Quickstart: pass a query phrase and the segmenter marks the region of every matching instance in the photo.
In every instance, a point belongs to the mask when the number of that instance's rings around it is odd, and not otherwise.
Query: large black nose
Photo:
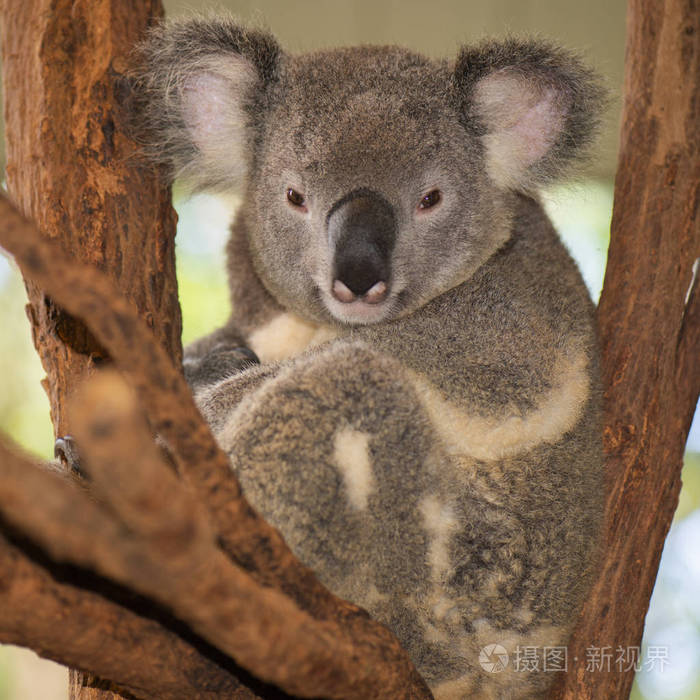
[[[359,297],[369,303],[378,303],[386,297],[390,285],[391,269],[391,255],[395,244],[397,224],[393,208],[385,198],[375,191],[363,188],[355,190],[339,200],[331,209],[327,218],[329,240],[334,252],[332,293],[338,300],[348,303]]]

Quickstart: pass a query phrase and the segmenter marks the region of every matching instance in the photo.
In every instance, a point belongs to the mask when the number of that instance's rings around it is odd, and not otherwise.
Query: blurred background
[[[587,171],[574,183],[544,193],[545,204],[566,243],[579,264],[594,299],[600,295],[606,258],[616,162],[625,37],[625,3],[621,0],[455,0],[295,0],[232,0],[216,3],[165,1],[168,16],[195,10],[228,10],[245,21],[272,29],[286,49],[294,52],[330,46],[364,43],[397,43],[436,57],[454,56],[460,45],[488,36],[535,34],[576,49],[605,77],[612,97],[599,147]],[[700,700],[700,462],[700,430],[697,417],[689,441],[683,473],[683,487],[673,527],[668,537],[646,624],[632,699],[639,700]],[[186,196],[176,183],[173,196],[179,216],[177,241],[178,273],[186,343],[224,322],[229,313],[222,251],[236,203],[234,197]],[[26,297],[20,275],[0,250],[0,419],[0,428],[40,456],[51,458],[53,439],[47,400],[40,383],[44,374],[31,343],[29,326],[24,313]],[[55,700],[67,698],[67,670],[22,649],[0,646],[0,700]],[[0,164],[4,173],[4,149],[0,139]],[[612,669],[620,653],[612,648]]]

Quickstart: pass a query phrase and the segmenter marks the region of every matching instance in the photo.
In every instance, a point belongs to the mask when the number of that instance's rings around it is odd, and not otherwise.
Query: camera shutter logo
[[[505,648],[499,644],[490,644],[481,649],[479,656],[479,662],[483,669],[490,673],[498,673],[504,670],[507,666],[509,657]]]

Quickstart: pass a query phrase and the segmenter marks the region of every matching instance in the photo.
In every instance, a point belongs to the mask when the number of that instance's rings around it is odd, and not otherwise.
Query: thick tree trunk
[[[170,204],[170,192],[150,169],[135,167],[134,150],[120,123],[118,104],[124,97],[121,79],[129,52],[153,19],[164,14],[159,0],[26,0],[20,3],[2,0],[2,37],[7,155],[7,188],[13,200],[47,237],[59,240],[68,252],[105,270],[138,309],[170,356],[179,359],[181,326],[174,265],[175,216]],[[29,309],[35,344],[45,368],[53,422],[57,435],[69,432],[64,410],[67,397],[94,365],[108,359],[81,322],[69,317],[29,281]]]
[[[700,23],[700,6],[690,0],[629,0],[623,120],[610,245],[604,287],[599,308],[606,406],[604,440],[607,457],[606,539],[599,576],[569,648],[569,671],[556,696],[574,699],[627,698],[634,678],[634,667],[621,670],[615,662],[620,649],[638,648],[663,546],[677,504],[684,448],[700,389],[700,282],[697,278],[700,253]],[[595,672],[590,664],[592,649],[612,652],[612,663]]]
[[[128,53],[153,19],[164,14],[159,0],[26,0],[20,3],[2,0],[2,36],[8,190],[24,214],[35,221],[46,236],[59,240],[64,248],[76,256],[105,270],[128,298],[132,300],[167,352],[176,359],[181,356],[181,325],[174,264],[175,215],[171,207],[169,190],[149,169],[134,168],[132,145],[124,135],[119,119],[120,77],[126,66]],[[66,400],[95,365],[110,359],[82,324],[53,303],[37,286],[28,280],[29,314],[35,346],[48,377],[45,381],[56,435],[72,432],[65,413]],[[73,699],[106,700],[119,696],[86,687],[95,680],[72,671],[71,686]]]

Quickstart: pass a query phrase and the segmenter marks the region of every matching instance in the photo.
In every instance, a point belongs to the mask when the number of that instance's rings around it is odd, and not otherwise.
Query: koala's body
[[[602,514],[601,409],[593,306],[579,274],[536,199],[536,187],[555,178],[589,143],[602,97],[593,76],[567,53],[536,42],[507,41],[464,50],[455,62],[433,61],[397,47],[360,47],[289,57],[267,33],[244,29],[228,19],[195,19],[163,25],[142,46],[143,67],[136,82],[140,130],[152,156],[202,187],[236,187],[243,194],[228,249],[233,312],[228,325],[187,349],[185,367],[201,409],[228,455],[249,500],[330,589],[367,609],[397,635],[438,698],[532,698],[541,694],[555,675],[544,670],[544,648],[564,647],[591,577]],[[504,670],[486,671],[499,657],[478,658],[489,644],[501,644],[511,657]],[[526,648],[536,649],[537,663],[518,663]],[[240,346],[251,348],[262,362],[251,366]]]

